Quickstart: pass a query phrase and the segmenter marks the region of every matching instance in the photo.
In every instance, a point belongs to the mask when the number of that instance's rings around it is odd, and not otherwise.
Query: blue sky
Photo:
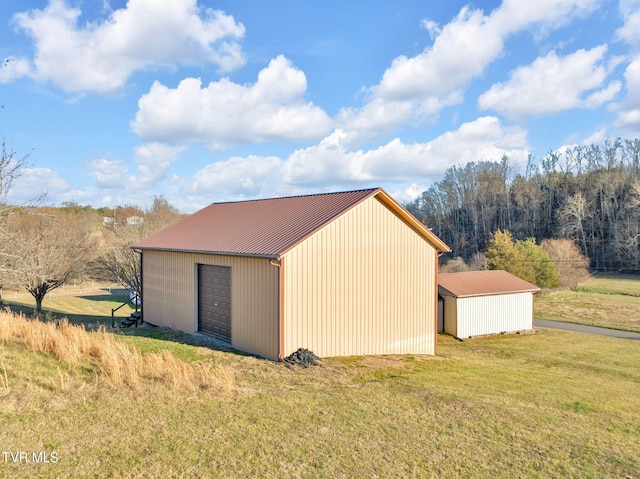
[[[571,145],[597,143],[613,137],[640,137],[640,0],[519,0],[464,2],[327,0],[323,2],[176,0],[26,0],[0,3],[0,58],[9,60],[0,71],[0,135],[18,155],[30,153],[30,165],[11,191],[10,200],[21,203],[46,191],[46,203],[75,202],[96,207],[133,204],[145,207],[159,194],[186,213],[215,202],[382,186],[401,202],[411,200],[435,181],[451,166],[508,155],[514,165],[524,165],[529,154],[536,158]]]

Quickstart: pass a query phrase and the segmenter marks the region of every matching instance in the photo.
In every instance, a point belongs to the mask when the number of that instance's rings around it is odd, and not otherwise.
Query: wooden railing
[[[112,320],[112,328],[116,327],[115,326],[115,317],[114,315],[116,311],[128,304],[132,302],[135,308],[135,314],[138,313],[138,309],[140,296],[135,292],[134,296],[116,308],[112,308],[111,312]],[[139,319],[137,314],[135,316],[135,321],[136,328],[138,325],[138,320],[141,319],[141,315]]]

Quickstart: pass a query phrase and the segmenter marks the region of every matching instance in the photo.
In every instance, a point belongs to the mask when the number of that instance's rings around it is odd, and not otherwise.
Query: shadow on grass
[[[87,331],[94,331],[103,326],[109,329],[111,328],[112,319],[110,315],[87,315],[63,313],[55,310],[43,309],[39,315],[36,315],[33,307],[19,304],[15,304],[5,301],[0,306],[1,309],[6,309],[15,314],[20,314],[31,319],[38,318],[43,321],[51,320],[52,321],[59,320],[63,318],[67,318],[70,324],[83,325]]]
[[[124,303],[130,301],[130,296],[129,291],[123,288],[103,288],[101,289],[109,294],[82,295],[76,297],[84,299],[91,301],[102,302],[115,302]]]
[[[115,333],[127,336],[142,337],[192,346],[201,347],[217,351],[229,352],[239,356],[254,357],[259,358],[258,356],[235,349],[219,340],[202,335],[195,335],[176,330],[156,327],[133,327],[116,330]]]

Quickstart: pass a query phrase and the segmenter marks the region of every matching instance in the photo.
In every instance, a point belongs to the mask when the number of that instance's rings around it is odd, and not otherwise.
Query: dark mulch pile
[[[298,365],[307,368],[313,365],[319,365],[319,361],[322,359],[316,355],[311,351],[305,348],[301,348],[296,351],[284,359],[285,363],[293,365]]]

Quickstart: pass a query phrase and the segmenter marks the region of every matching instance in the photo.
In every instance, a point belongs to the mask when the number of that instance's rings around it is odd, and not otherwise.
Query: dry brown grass
[[[3,359],[1,362],[0,360],[0,369],[1,367],[0,376],[0,388],[7,390],[9,389],[9,382],[5,364]]]
[[[230,393],[234,386],[234,372],[229,368],[209,363],[188,363],[177,358],[168,351],[163,351],[141,354],[133,345],[127,344],[102,328],[95,332],[89,332],[81,325],[72,325],[66,319],[50,322],[26,319],[24,316],[5,311],[0,313],[0,343],[10,342],[23,345],[28,350],[53,356],[70,367],[87,365],[94,370],[100,380],[116,386],[126,385],[133,386],[145,381],[159,382],[171,387],[192,389],[216,387]],[[67,374],[59,370],[59,382],[61,390],[69,387],[69,380]],[[0,365],[0,387],[8,388],[8,380],[4,366]]]

